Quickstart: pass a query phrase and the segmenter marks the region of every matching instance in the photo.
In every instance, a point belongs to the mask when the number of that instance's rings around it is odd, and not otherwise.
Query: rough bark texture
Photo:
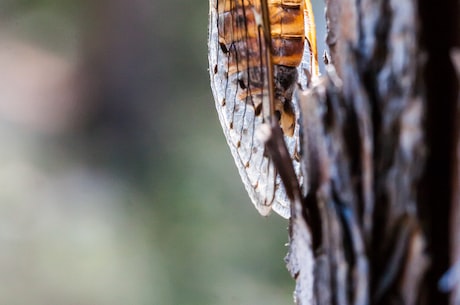
[[[303,162],[308,171],[309,196],[302,202],[297,202],[295,208],[299,210],[291,219],[291,247],[287,258],[288,268],[297,281],[296,303],[304,304],[460,304],[460,263],[440,280],[449,268],[460,261],[460,239],[456,236],[460,229],[460,161],[459,120],[460,116],[459,87],[454,63],[459,67],[458,43],[460,38],[458,1],[450,0],[437,4],[421,0],[326,0],[326,16],[328,24],[327,42],[330,49],[330,63],[325,74],[317,85],[300,96],[303,119]],[[315,277],[313,289],[308,281],[311,268]],[[311,254],[313,248],[314,262],[311,267]]]

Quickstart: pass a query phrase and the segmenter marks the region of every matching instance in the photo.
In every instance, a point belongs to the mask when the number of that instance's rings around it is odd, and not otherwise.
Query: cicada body
[[[210,0],[209,47],[209,59],[211,83],[216,107],[223,130],[241,177],[252,201],[260,214],[267,215],[272,209],[285,218],[290,217],[290,204],[283,186],[274,166],[265,152],[265,144],[256,135],[261,125],[271,118],[279,121],[295,171],[301,185],[303,175],[300,164],[299,121],[299,107],[293,99],[293,93],[300,81],[304,86],[306,78],[299,77],[307,66],[311,76],[316,76],[318,72],[313,16],[309,0],[258,0]]]

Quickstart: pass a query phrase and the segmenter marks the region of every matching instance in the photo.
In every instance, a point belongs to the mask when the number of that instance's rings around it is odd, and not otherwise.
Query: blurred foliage
[[[0,240],[3,246],[0,256],[1,277],[0,304],[290,304],[294,284],[283,264],[288,222],[275,215],[264,219],[257,214],[242,186],[219,125],[209,87],[207,64],[207,3],[175,0],[163,1],[16,1],[2,0],[0,4],[0,63],[6,63],[0,75],[0,138],[2,142],[0,174],[1,186]]]

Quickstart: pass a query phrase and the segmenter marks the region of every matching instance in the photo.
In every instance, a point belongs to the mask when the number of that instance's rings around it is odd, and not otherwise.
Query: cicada
[[[307,86],[308,80],[318,75],[318,67],[314,19],[310,0],[210,0],[209,39],[209,66],[211,85],[220,122],[243,183],[252,201],[261,215],[268,215],[272,209],[285,218],[290,218],[290,203],[275,167],[265,150],[264,141],[256,136],[260,127],[272,120],[278,121],[296,174],[301,186],[304,175],[300,165],[299,106],[293,97],[293,93],[297,88]]]

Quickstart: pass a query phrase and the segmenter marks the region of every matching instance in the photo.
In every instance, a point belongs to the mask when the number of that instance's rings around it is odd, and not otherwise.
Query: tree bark
[[[303,162],[308,174],[306,181],[309,192],[305,200],[296,202],[290,224],[290,250],[286,259],[290,272],[296,280],[296,303],[304,304],[460,304],[460,262],[460,238],[456,237],[460,227],[460,111],[458,70],[459,64],[459,1],[449,0],[436,4],[426,0],[380,0],[374,1],[326,0],[329,55],[326,73],[316,85],[299,95],[303,119]]]

